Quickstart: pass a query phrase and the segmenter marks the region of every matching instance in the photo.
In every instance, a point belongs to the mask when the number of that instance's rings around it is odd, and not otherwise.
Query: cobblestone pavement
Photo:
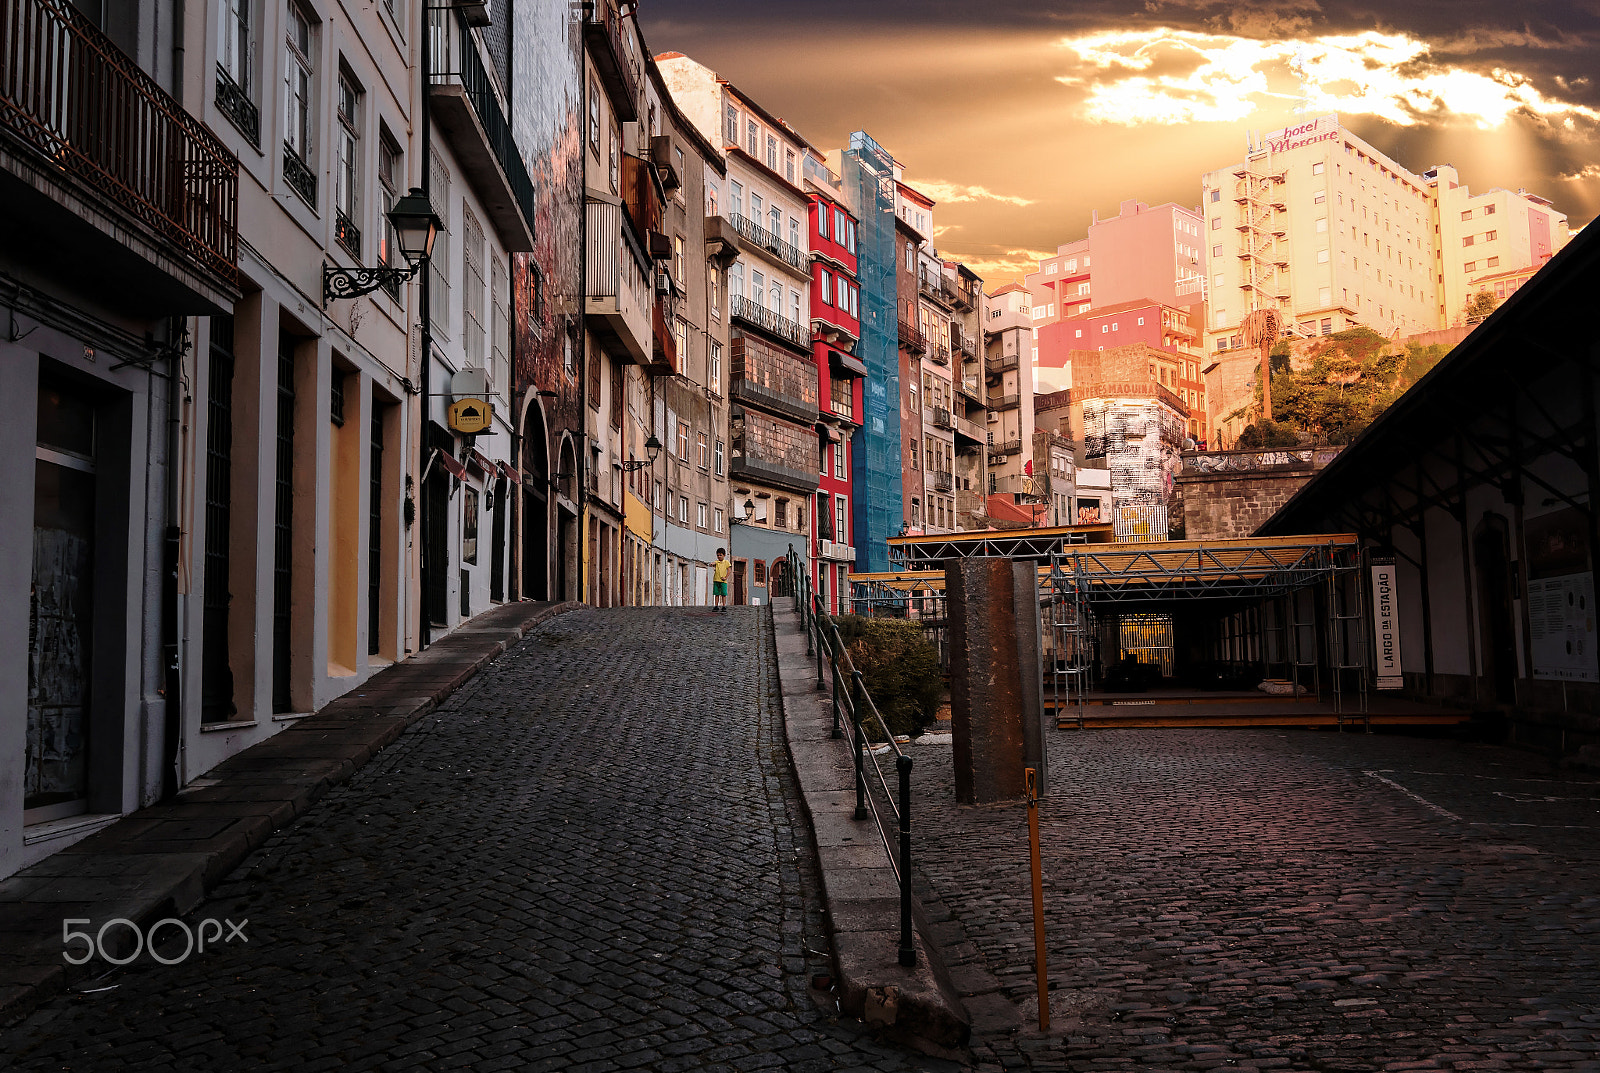
[[[906,1053],[828,1015],[808,990],[809,972],[827,969],[814,870],[783,744],[774,660],[763,611],[627,610],[572,612],[544,625],[243,864],[193,916],[247,920],[248,946],[235,941],[167,967],[147,955],[0,1032],[0,1067],[31,1070],[187,1069],[559,1070],[568,1073],[620,1070],[952,1070],[956,1065]],[[163,956],[182,953],[176,928]]]
[[[986,968],[1025,1013],[1024,1033],[977,1040],[973,1051],[983,1066],[1047,1069],[1397,1070],[1600,1069],[1600,776],[1561,771],[1535,757],[1501,748],[1401,736],[1269,731],[1132,730],[1050,733],[1050,798],[1041,806],[1053,1033],[1037,1034],[1025,807],[955,807],[948,747],[917,749],[920,866],[952,919],[935,925],[957,973]]]

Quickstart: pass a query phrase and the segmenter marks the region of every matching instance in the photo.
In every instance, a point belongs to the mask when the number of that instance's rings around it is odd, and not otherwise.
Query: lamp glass
[[[387,215],[396,233],[397,243],[403,256],[412,264],[430,257],[441,222],[432,209],[427,197],[420,188],[414,187],[397,202]]]
[[[652,432],[645,442],[644,446],[648,454],[650,460],[653,462],[662,448],[662,444]]]

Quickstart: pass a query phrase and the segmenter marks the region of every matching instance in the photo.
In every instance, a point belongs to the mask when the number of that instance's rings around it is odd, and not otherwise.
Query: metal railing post
[[[823,633],[823,620],[820,614],[813,608],[812,621],[816,634],[815,654],[816,658],[816,690],[821,691],[826,688],[823,679],[823,674],[825,639]],[[815,595],[811,593],[810,598],[814,605],[817,600]]]
[[[912,937],[911,875],[911,784],[912,758],[902,753],[897,758],[899,801],[899,847],[900,921],[899,962],[904,967],[915,966],[917,959]]]
[[[853,709],[852,714],[856,795],[857,801],[854,817],[857,821],[869,819],[869,814],[866,804],[866,786],[864,774],[864,763],[865,745],[863,723],[863,712],[866,692],[861,671],[852,671]]]
[[[839,654],[835,645],[834,647],[832,664],[831,687],[832,725],[830,739],[838,739],[842,737],[840,721],[840,684],[838,671],[839,663]]]

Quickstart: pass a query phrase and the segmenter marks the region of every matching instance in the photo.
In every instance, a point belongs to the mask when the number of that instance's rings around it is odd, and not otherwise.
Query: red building
[[[855,351],[860,337],[860,299],[857,251],[857,220],[838,202],[814,188],[810,194],[809,218],[812,279],[810,300],[814,352],[819,376],[819,417],[817,425],[821,449],[820,478],[812,514],[810,559],[816,591],[826,598],[830,611],[839,612],[841,593],[848,599],[848,577],[855,559],[852,535],[851,434],[860,423],[863,379],[868,372]]]

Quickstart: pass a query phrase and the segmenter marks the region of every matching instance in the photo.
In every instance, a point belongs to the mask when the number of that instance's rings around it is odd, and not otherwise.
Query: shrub
[[[855,668],[861,672],[866,689],[893,735],[916,735],[933,720],[943,694],[943,685],[936,650],[917,623],[906,619],[854,616],[837,616],[835,620]],[[869,736],[882,740],[882,728],[869,726]]]

